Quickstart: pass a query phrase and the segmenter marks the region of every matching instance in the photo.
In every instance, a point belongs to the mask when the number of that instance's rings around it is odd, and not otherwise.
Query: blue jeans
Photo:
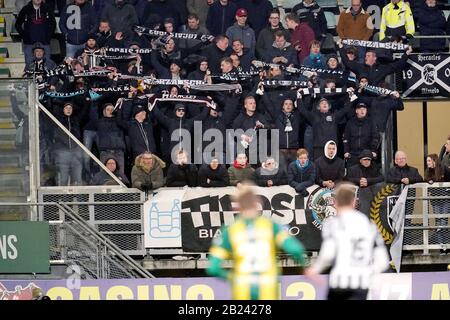
[[[436,203],[433,204],[433,199],[432,202],[433,214],[443,214],[450,213],[450,204],[446,203],[442,203],[443,200],[435,200]],[[447,233],[450,231],[447,229],[437,229],[436,235],[436,239],[439,243],[440,244],[445,243],[448,238]],[[436,226],[446,226],[448,222],[448,218],[436,218]]]
[[[73,149],[61,149],[55,150],[55,162],[57,170],[57,182],[59,186],[67,186],[70,178],[71,185],[82,185],[82,156],[80,147]]]
[[[92,130],[85,130],[83,134],[83,143],[86,148],[90,150],[92,150],[92,145],[93,147],[94,142],[97,143],[97,132]],[[88,175],[91,173],[91,160],[90,156],[86,153],[83,152],[83,167],[85,171]]]
[[[33,62],[34,58],[33,51],[33,45],[25,44],[23,44],[23,49],[25,60],[26,65],[27,65],[32,62]],[[48,59],[49,59],[51,54],[51,50],[50,45],[43,45],[45,51],[44,56]]]
[[[313,157],[313,134],[313,130],[311,126],[307,125],[305,129],[304,136],[304,147],[308,152],[311,158]]]
[[[84,48],[84,44],[77,45],[66,43],[66,57],[76,58],[75,55],[77,51]]]

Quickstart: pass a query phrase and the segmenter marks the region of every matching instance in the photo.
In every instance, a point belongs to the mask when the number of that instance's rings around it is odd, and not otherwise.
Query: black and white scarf
[[[138,48],[140,49],[127,48],[109,47],[104,50],[108,53],[113,53],[128,54],[132,55],[141,54],[149,54],[153,51],[152,50],[151,48]]]
[[[153,30],[153,29],[141,26],[133,26],[133,31],[153,37],[171,36],[176,39],[182,39],[197,40],[206,41],[212,36],[210,35],[199,34],[193,33],[170,33],[163,31]]]
[[[353,46],[357,46],[371,48],[376,48],[392,50],[397,51],[402,50],[406,50],[410,47],[409,46],[401,43],[391,42],[379,42],[373,41],[359,40],[349,39],[345,39],[341,41],[343,44]]]
[[[193,103],[204,104],[208,107],[213,108],[211,109],[216,109],[216,103],[210,98],[204,96],[186,95],[171,95],[168,93],[161,94],[152,94],[146,95],[148,98],[148,107],[151,112],[158,101],[163,101],[182,102],[189,103]]]

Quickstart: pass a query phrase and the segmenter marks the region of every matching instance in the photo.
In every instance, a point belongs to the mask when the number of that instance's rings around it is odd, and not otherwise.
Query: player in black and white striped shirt
[[[314,265],[305,271],[305,275],[313,277],[330,267],[328,300],[363,300],[367,298],[367,294],[370,287],[373,276],[386,270],[389,265],[389,257],[383,241],[375,225],[360,211],[355,210],[357,187],[347,183],[343,183],[336,188],[336,204],[337,216],[325,219],[322,231],[322,244],[318,258]]]

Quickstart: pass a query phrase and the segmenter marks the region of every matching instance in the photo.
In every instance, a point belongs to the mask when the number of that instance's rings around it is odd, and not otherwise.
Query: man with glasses
[[[419,173],[417,168],[409,166],[407,163],[407,156],[405,152],[401,151],[397,151],[395,155],[395,165],[387,172],[386,182],[395,184],[408,185],[424,181],[423,178]]]
[[[164,178],[162,169],[166,166],[164,162],[159,158],[155,155],[150,152],[144,152],[135,159],[135,163],[132,169],[131,173],[132,187],[139,189],[143,191],[153,190],[162,187],[164,184]]]
[[[287,177],[286,172],[284,168],[280,168],[276,161],[273,157],[269,157],[266,161],[261,164],[261,167],[257,168],[255,173],[256,179],[257,184],[262,187],[267,187],[285,185],[287,184]]]
[[[289,39],[289,33],[282,25],[280,21],[280,13],[278,9],[274,9],[270,14],[269,19],[269,25],[261,30],[258,37],[256,45],[256,56],[261,60],[265,55],[266,50],[270,49],[274,43],[275,37],[275,32],[280,31],[284,34],[286,39]]]

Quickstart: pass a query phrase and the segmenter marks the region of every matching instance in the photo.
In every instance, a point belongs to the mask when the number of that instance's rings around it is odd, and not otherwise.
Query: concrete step
[[[2,166],[4,167],[0,167],[0,178],[2,178],[6,175],[16,175],[23,174],[26,172],[24,168],[16,166],[17,167],[11,166]]]
[[[4,186],[0,188],[0,196],[5,196],[3,197],[9,196],[13,194],[16,195],[25,196],[23,187],[21,186]]]
[[[0,153],[3,153],[11,151],[17,150],[17,148],[15,144],[15,141],[5,141],[7,142],[0,141]]]
[[[22,153],[18,150],[14,152],[1,153],[0,156],[0,163],[17,162],[21,159],[22,155]]]
[[[27,206],[0,206],[0,221],[24,221],[29,219],[29,207]],[[16,197],[14,198],[10,198],[10,200],[6,201],[1,201],[3,202],[26,203],[28,198],[24,197]]]
[[[0,175],[0,190],[5,187],[12,188],[16,188],[19,190],[24,188],[25,178],[24,180],[24,175],[9,175],[5,174],[7,175]]]
[[[0,135],[3,131],[4,130],[8,130],[15,129],[15,127],[14,123],[11,122],[13,121],[0,121]]]
[[[23,48],[22,47],[22,43],[20,42],[4,42],[0,44],[0,45],[2,48],[6,48],[8,51],[8,55],[13,58],[15,57],[20,58],[24,58]]]
[[[1,129],[0,127],[0,139],[2,142],[15,141],[16,137],[16,131],[17,131],[15,127],[14,127],[10,129]]]

